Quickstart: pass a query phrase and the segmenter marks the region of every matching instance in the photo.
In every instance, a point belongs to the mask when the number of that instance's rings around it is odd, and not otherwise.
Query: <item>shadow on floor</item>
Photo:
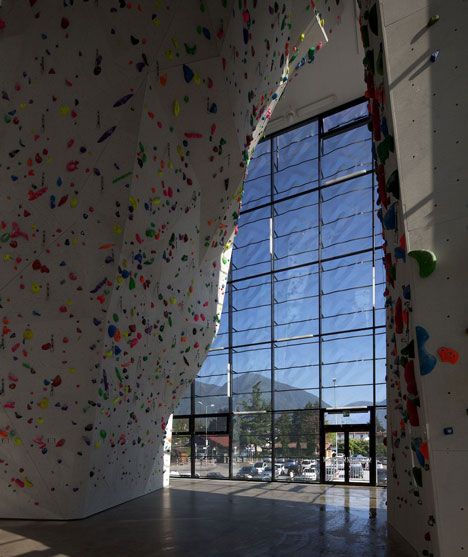
[[[294,485],[267,484],[200,480],[177,480],[172,482],[171,488],[159,491],[83,520],[69,522],[0,520],[0,556],[5,557],[125,557],[133,555],[140,557],[152,556],[215,557],[314,556],[347,557],[407,557],[402,547],[388,547],[386,526],[385,491],[378,488],[307,486],[299,492]]]

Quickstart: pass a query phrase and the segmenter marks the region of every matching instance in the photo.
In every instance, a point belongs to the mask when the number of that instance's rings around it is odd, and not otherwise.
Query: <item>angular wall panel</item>
[[[163,449],[166,421],[181,394],[197,372],[218,325],[245,167],[287,81],[290,62],[294,67],[308,49],[326,40],[314,12],[305,2],[258,3],[178,1],[32,1],[4,3],[0,10],[1,102],[0,313],[3,327],[0,351],[0,517],[79,518],[159,488],[163,481]]]

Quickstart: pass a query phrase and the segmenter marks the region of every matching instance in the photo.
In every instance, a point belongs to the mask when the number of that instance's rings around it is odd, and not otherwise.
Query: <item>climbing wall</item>
[[[251,154],[286,84],[290,70],[306,64],[326,39],[311,3],[293,0],[283,2],[176,0],[92,0],[3,0],[0,10],[1,142],[0,171],[0,317],[3,323],[0,344],[0,517],[61,518],[82,517],[162,487],[166,421],[186,387],[196,375],[219,322],[244,173]]]
[[[468,3],[462,0],[447,2],[431,0],[383,0],[361,2],[362,35],[366,53],[364,62],[373,125],[380,210],[386,244],[385,250],[388,345],[388,436],[389,464],[388,507],[390,524],[422,555],[449,557],[468,554],[468,489],[465,477],[468,470],[468,386],[467,369],[468,260],[466,256],[466,241],[468,237],[468,210],[466,153],[468,105],[468,82],[466,37],[468,21]]]

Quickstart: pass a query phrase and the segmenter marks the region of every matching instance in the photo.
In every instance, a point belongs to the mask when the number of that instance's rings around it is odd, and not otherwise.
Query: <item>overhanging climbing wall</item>
[[[326,38],[309,2],[166,1],[4,0],[0,9],[1,104],[0,311],[3,326],[0,353],[0,517],[67,518],[82,517],[161,487],[165,423],[178,399],[200,366],[218,324],[245,166],[288,79],[289,64],[293,69],[305,54],[309,59]]]
[[[382,220],[386,242],[385,261],[387,271],[388,385],[389,463],[388,508],[390,524],[422,555],[449,557],[466,554],[468,550],[468,489],[466,479],[468,471],[468,385],[467,366],[468,263],[466,244],[468,236],[467,156],[468,84],[466,34],[468,30],[468,4],[462,0],[446,2],[439,0],[381,0],[363,1],[361,11],[367,85],[371,104]]]

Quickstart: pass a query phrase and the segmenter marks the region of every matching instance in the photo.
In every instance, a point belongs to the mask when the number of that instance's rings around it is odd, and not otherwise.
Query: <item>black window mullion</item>
[[[275,268],[274,259],[275,250],[274,235],[274,213],[275,207],[273,203],[275,187],[275,173],[277,169],[277,141],[275,137],[270,141],[271,163],[270,188],[270,200],[271,204],[270,215],[270,260],[271,258],[270,268],[271,272],[270,277],[270,301],[271,305],[270,318],[270,349],[271,373],[270,377],[271,383],[270,403],[271,415],[270,433],[271,445],[272,473],[272,481],[275,481],[275,420],[275,354],[273,341],[275,337],[274,320],[275,320],[274,303],[274,272]]]

